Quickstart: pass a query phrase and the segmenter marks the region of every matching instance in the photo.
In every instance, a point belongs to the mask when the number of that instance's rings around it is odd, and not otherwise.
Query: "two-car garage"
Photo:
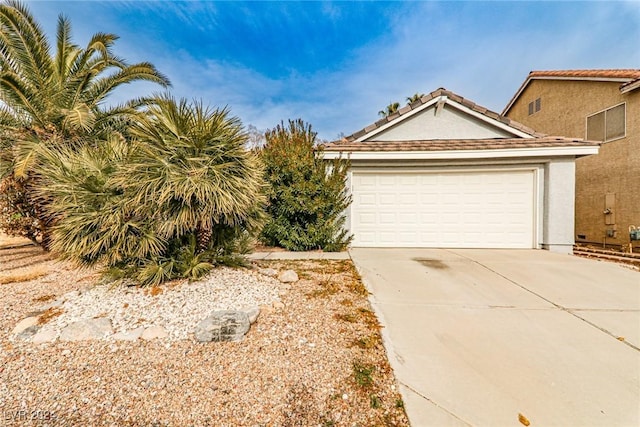
[[[354,237],[352,245],[356,247],[430,247],[455,248],[535,248],[536,200],[536,178],[535,168],[509,170],[419,171],[384,170],[372,171],[353,171],[351,177],[352,205],[350,211],[350,227]]]
[[[572,253],[574,240],[575,159],[582,156],[597,154],[599,143],[582,140],[544,135],[476,104],[456,94],[441,88],[415,102],[343,139],[323,146],[323,155],[326,160],[349,159],[350,166],[346,189],[352,197],[352,203],[345,212],[346,220],[345,226],[353,236],[351,246],[357,247],[492,248],[548,249],[556,252]]]

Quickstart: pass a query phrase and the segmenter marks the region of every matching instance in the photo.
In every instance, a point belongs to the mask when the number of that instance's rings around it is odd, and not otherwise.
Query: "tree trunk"
[[[211,241],[212,233],[211,229],[200,226],[196,232],[197,246],[198,252],[202,252],[208,249]]]
[[[52,240],[52,236],[51,232],[52,224],[48,224],[41,220],[41,240],[40,245],[45,251],[49,252],[51,249]]]

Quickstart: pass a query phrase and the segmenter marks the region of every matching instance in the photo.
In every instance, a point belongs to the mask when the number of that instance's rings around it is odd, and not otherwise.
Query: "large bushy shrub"
[[[270,217],[261,234],[262,241],[268,245],[278,246],[297,251],[320,249],[327,251],[336,251],[344,249],[352,239],[343,228],[345,220],[343,213],[350,203],[350,197],[346,194],[345,184],[349,163],[342,159],[329,162],[323,159],[322,150],[316,146],[316,134],[310,125],[299,119],[289,121],[287,126],[283,123],[265,133],[266,143],[260,152],[265,164],[267,181],[269,182],[267,211]]]
[[[48,206],[56,224],[53,229],[52,249],[63,256],[86,265],[103,264],[114,276],[131,278],[143,284],[154,284],[180,277],[199,278],[216,265],[242,262],[237,256],[244,240],[261,225],[264,186],[262,165],[257,155],[244,147],[247,137],[238,118],[230,117],[227,110],[210,110],[200,103],[190,104],[183,100],[177,102],[169,96],[161,96],[149,105],[146,116],[133,123],[129,131],[133,141],[127,141],[119,134],[115,133],[96,147],[47,149],[42,155],[45,160],[41,169],[41,178],[47,185],[41,196],[52,198]]]

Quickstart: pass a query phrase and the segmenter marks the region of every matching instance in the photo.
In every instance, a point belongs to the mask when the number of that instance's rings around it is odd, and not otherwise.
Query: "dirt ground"
[[[203,344],[190,340],[171,342],[161,340],[128,342],[114,341],[56,342],[42,345],[13,341],[10,334],[15,324],[46,301],[70,291],[93,285],[99,276],[95,271],[77,269],[65,263],[60,263],[36,247],[0,236],[0,410],[5,425],[87,426],[92,425],[173,426],[408,426],[402,401],[380,337],[380,327],[368,301],[368,294],[350,261],[261,261],[255,267],[296,270],[301,279],[280,294],[285,307],[265,309],[242,342],[214,343]]]

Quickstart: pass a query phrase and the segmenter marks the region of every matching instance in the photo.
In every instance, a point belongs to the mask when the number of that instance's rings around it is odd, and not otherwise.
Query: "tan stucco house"
[[[343,139],[326,145],[323,150],[325,159],[348,157],[351,162],[347,185],[353,201],[346,213],[346,226],[354,236],[352,247],[518,248],[543,248],[570,254],[574,241],[574,166],[576,158],[597,153],[599,144],[580,139],[547,136],[489,110],[445,89],[438,89],[419,100]]]
[[[578,159],[576,165],[575,235],[578,242],[605,244],[628,248],[630,241],[629,226],[640,227],[640,69],[617,69],[613,70],[586,70],[532,71],[503,111],[503,115],[523,123],[537,131],[574,138],[583,138],[602,142],[599,154]],[[634,241],[634,247],[640,247],[640,242]]]

